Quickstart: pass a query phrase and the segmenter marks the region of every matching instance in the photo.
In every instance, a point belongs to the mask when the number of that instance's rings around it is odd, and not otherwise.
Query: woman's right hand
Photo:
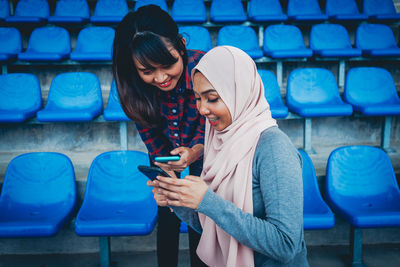
[[[167,200],[166,196],[160,193],[158,185],[153,182],[154,181],[149,180],[147,183],[148,186],[153,187],[152,194],[153,192],[154,198],[158,206],[167,206]]]

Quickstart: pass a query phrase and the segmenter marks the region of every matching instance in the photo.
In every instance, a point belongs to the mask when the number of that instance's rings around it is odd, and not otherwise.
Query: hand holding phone
[[[165,163],[169,161],[178,161],[180,160],[180,156],[165,156],[163,157],[155,157],[155,161],[162,163]]]
[[[160,168],[155,166],[148,166],[140,165],[137,167],[139,171],[146,175],[151,181],[155,180],[157,176],[172,177]]]

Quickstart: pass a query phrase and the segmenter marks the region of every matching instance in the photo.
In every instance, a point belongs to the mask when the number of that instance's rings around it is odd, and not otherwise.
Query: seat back
[[[110,58],[112,53],[112,48],[115,32],[113,28],[105,26],[91,26],[93,27],[88,27],[81,30],[78,35],[75,52],[88,53],[105,53],[110,54]]]
[[[187,49],[200,50],[206,52],[207,52],[212,48],[212,44],[211,37],[209,32],[206,28],[199,26],[181,26],[183,27],[179,27],[179,31],[183,36],[186,39],[187,45],[186,44]]]
[[[393,0],[363,0],[363,13],[364,13],[368,15],[377,15],[392,14],[396,14],[396,9],[394,5]]]
[[[49,6],[47,0],[19,0],[17,4],[15,10],[15,17],[31,17],[48,18],[49,16]]]
[[[150,5],[156,5],[160,7],[160,8],[166,12],[168,12],[168,7],[165,1],[166,0],[137,0],[134,9],[135,11],[139,8],[143,6]]]
[[[116,16],[117,17],[121,17],[121,20],[128,12],[128,6],[126,2],[126,0],[98,0],[95,7],[94,14],[95,17],[112,17]]]
[[[73,166],[69,158],[63,154],[50,152],[37,152],[31,153],[23,154],[13,159],[9,164],[6,171],[2,192],[0,196],[0,202],[5,201],[9,203],[15,203],[36,206],[57,204],[59,209],[70,209],[74,206],[76,197],[75,180],[75,176]]]
[[[344,99],[349,103],[356,106],[365,106],[388,103],[400,102],[392,75],[386,69],[375,67],[359,67],[355,68],[352,68],[348,73],[346,78],[344,94]]]
[[[3,20],[9,16],[10,14],[10,10],[9,1],[7,0],[0,0],[0,19]]]
[[[318,15],[322,14],[318,1],[319,0],[289,0],[288,3],[287,10],[288,16],[307,15]]]
[[[104,111],[104,119],[107,120],[125,121],[129,121],[130,120],[127,116],[123,110],[121,105],[120,102],[117,90],[115,80],[112,81],[112,82],[109,96],[106,109]]]
[[[249,19],[253,19],[255,16],[259,16],[264,15],[262,16],[273,15],[282,15],[283,13],[281,5],[279,1],[280,0],[252,0],[248,2],[248,15]]]
[[[173,3],[171,13],[172,18],[177,22],[205,22],[207,19],[207,14],[204,2],[203,0],[175,0]]]
[[[271,25],[266,28],[264,36],[264,50],[282,50],[301,49],[305,48],[304,40],[301,32],[299,28],[293,25]]]
[[[343,15],[360,14],[356,3],[355,0],[326,0],[326,13],[328,16]]]
[[[28,46],[26,52],[43,53],[48,53],[69,54],[71,50],[71,45],[69,33],[66,29],[59,27],[42,27],[34,29],[29,39]]]
[[[68,110],[91,109],[101,110],[103,106],[102,100],[100,83],[96,75],[91,73],[79,72],[73,72],[69,73],[58,74],[53,80],[50,87],[46,109],[64,109]]]
[[[357,48],[363,49],[378,49],[397,48],[397,46],[394,35],[392,31],[389,26],[380,24],[362,24],[357,28],[356,35],[356,44]]]
[[[246,20],[246,16],[243,7],[242,2],[239,0],[232,0],[228,1],[222,0],[214,0],[211,2],[210,13],[210,18],[212,21],[219,22],[229,22],[234,21],[238,22]]]
[[[283,105],[282,98],[280,93],[280,89],[276,78],[274,74],[270,71],[266,70],[258,70],[258,72],[262,80],[264,87],[264,91],[267,101],[271,106],[271,103],[279,103]]]
[[[329,70],[320,68],[304,68],[302,69],[298,69],[291,72],[288,79],[287,92],[287,100],[288,106],[290,103],[305,104],[319,104],[340,103],[342,102],[334,75]]]
[[[221,28],[218,34],[217,44],[218,46],[227,45],[236,47],[248,53],[251,57],[255,58],[257,57],[250,52],[256,51],[260,51],[258,57],[262,57],[262,53],[258,43],[258,39],[256,33],[252,28],[248,26],[236,25],[228,25],[230,26],[225,26]]]
[[[90,16],[90,12],[88,4],[86,0],[59,0],[57,2],[55,11],[54,16],[61,17],[78,17],[87,18],[87,20]]]
[[[352,48],[349,35],[345,27],[341,25],[337,24],[317,24],[312,27],[310,35],[310,48],[315,50],[330,49],[335,49]]]
[[[330,200],[336,203],[346,201],[359,199],[361,200],[370,197],[382,196],[385,195],[390,198],[390,193],[395,191],[398,195],[398,187],[396,179],[390,159],[386,153],[379,148],[370,146],[346,146],[335,149],[330,155],[328,159],[326,171],[326,182],[325,186],[327,195]]]
[[[36,76],[31,74],[19,73],[13,73],[11,74],[6,74],[0,75],[0,117],[0,121],[8,119],[1,115],[2,112],[22,113],[26,114],[22,120],[23,120],[34,115],[38,109],[40,109],[42,104],[40,84]]]
[[[15,55],[17,55],[22,49],[22,43],[20,31],[15,28],[0,27],[0,54]]]

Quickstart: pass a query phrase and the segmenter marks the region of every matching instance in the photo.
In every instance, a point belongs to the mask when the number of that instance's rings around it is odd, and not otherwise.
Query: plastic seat
[[[0,22],[3,22],[6,18],[10,16],[10,10],[9,1],[7,0],[0,0]]]
[[[244,11],[242,3],[240,0],[232,0],[228,1],[222,0],[214,0],[211,2],[210,13],[210,20],[217,23],[224,22],[244,22],[247,18]]]
[[[287,117],[288,113],[288,109],[283,103],[282,98],[280,93],[280,89],[275,76],[273,73],[267,70],[258,70],[258,72],[262,80],[264,87],[265,96],[270,107],[271,113],[273,118],[283,118]]]
[[[212,48],[212,44],[211,37],[209,32],[206,28],[199,26],[181,26],[183,27],[179,27],[179,31],[183,36],[186,40],[186,45],[187,49],[197,50],[201,50],[202,51],[207,52]]]
[[[278,22],[285,21],[288,19],[287,15],[283,14],[282,8],[280,4],[279,0],[252,0],[248,2],[248,16],[249,20],[256,22]]]
[[[207,18],[206,7],[205,9],[204,1],[202,0],[175,0],[173,3],[172,8],[171,15],[175,22],[192,22],[201,23],[206,22]]]
[[[298,21],[323,21],[328,19],[328,15],[322,14],[318,1],[319,0],[289,0],[288,3],[287,10],[287,14],[289,18],[290,19]]]
[[[24,61],[60,61],[68,57],[71,49],[70,37],[68,31],[63,28],[59,27],[42,27],[34,29],[29,39],[28,46],[26,51],[18,54],[18,59]]]
[[[130,120],[126,115],[121,106],[116,86],[115,81],[112,81],[110,92],[108,100],[107,106],[104,111],[104,119],[108,121],[130,121]]]
[[[41,91],[38,79],[33,74],[14,73],[10,74],[6,74],[0,75],[0,122],[4,123],[15,122],[22,122],[29,118],[34,117],[36,113],[41,107],[42,104],[41,99]]]
[[[168,7],[165,1],[166,0],[137,0],[134,9],[135,11],[139,8],[143,6],[150,5],[156,5],[160,7],[163,10],[168,13]]]
[[[0,198],[0,237],[43,237],[55,235],[72,217],[76,199],[75,176],[72,164],[68,157],[60,153],[42,152],[37,153],[29,153],[18,156],[11,161],[7,168]]]
[[[326,13],[329,17],[331,19],[338,21],[354,21],[367,20],[368,16],[364,14],[360,14],[356,3],[355,0],[326,0]]]
[[[289,76],[288,80],[286,100],[289,110],[298,114],[303,117],[315,117],[338,116],[347,116],[352,114],[352,106],[342,101],[339,92],[334,75],[329,70],[320,68],[304,68],[292,71]]]
[[[103,107],[100,84],[97,76],[91,73],[79,72],[74,72],[70,73],[65,73],[57,75],[53,80],[50,87],[46,107],[37,113],[37,120],[42,122],[59,121],[90,121],[96,116],[100,115]]]
[[[293,25],[272,25],[267,27],[264,34],[264,38],[263,47],[264,55],[269,56],[273,58],[294,58],[311,57],[314,52],[310,49],[305,48],[304,40],[299,28]]]
[[[15,28],[11,28],[1,27],[0,30],[0,62],[3,61],[7,61],[13,59],[15,59],[22,49],[22,44],[21,35],[19,31]]]
[[[52,23],[69,24],[84,23],[88,22],[90,17],[90,13],[88,4],[86,0],[59,0],[56,5],[55,13],[54,16],[49,16],[48,21]]]
[[[395,38],[393,33],[389,26],[385,25],[377,24],[362,24],[357,28],[356,35],[356,47],[362,50],[364,55],[373,57],[394,56],[400,56],[400,48],[397,46]]]
[[[259,46],[258,42],[258,38],[255,31],[251,27],[247,26],[237,25],[228,25],[230,26],[225,26],[220,29],[218,33],[217,46],[227,45],[232,46],[239,48],[247,53],[251,58],[256,59],[262,57],[263,53]]]
[[[369,16],[370,19],[381,21],[392,21],[399,20],[400,18],[400,14],[396,12],[396,8],[395,8],[393,0],[364,0],[363,3],[363,13]]]
[[[343,218],[351,224],[351,244],[353,259],[353,266],[362,266],[362,229],[366,228],[391,227],[400,226],[400,192],[393,169],[391,161],[387,154],[382,150],[378,148],[369,146],[346,146],[334,150],[329,157],[326,170],[326,178],[325,189],[327,202],[335,213]]]
[[[382,68],[372,67],[358,67],[356,68],[352,68],[348,73],[346,79],[344,95],[345,101],[351,104],[354,110],[368,116],[375,116],[398,115],[400,114],[400,101],[392,75],[386,70]]]
[[[21,0],[17,3],[14,16],[10,16],[5,19],[7,23],[46,23],[50,13],[48,4],[47,0]]]
[[[93,27],[88,27],[81,30],[78,35],[75,51],[70,54],[70,59],[78,61],[108,61],[112,60],[112,48],[115,32],[113,28],[105,26],[91,26]]]
[[[303,213],[304,229],[307,230],[328,229],[333,227],[335,223],[335,219],[333,214],[331,210],[323,199],[320,192],[318,185],[314,167],[312,161],[306,152],[299,150],[299,152],[302,158],[303,166],[302,170],[303,184],[303,203],[304,201]]]
[[[110,266],[110,236],[146,235],[152,232],[156,224],[158,208],[152,193],[152,188],[146,185],[148,178],[138,171],[137,165],[149,165],[149,158],[146,153],[137,151],[113,151],[100,154],[94,159],[90,167],[83,203],[76,218],[75,225],[75,232],[80,236],[99,236],[100,246],[100,256],[101,266]]]
[[[360,49],[353,48],[351,44],[349,35],[345,27],[341,25],[337,24],[320,24],[312,26],[310,37],[310,48],[313,49],[314,53],[322,57],[354,57],[361,56],[362,52]]]
[[[123,18],[129,11],[128,6],[126,0],[98,0],[95,7],[94,14],[89,20],[93,23],[102,23],[100,24],[106,23],[104,24],[111,23],[119,23]]]

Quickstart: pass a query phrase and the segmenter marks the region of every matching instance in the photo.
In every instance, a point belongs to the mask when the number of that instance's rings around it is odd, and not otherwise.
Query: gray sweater
[[[253,185],[253,214],[245,213],[230,202],[223,199],[209,188],[197,210],[181,207],[172,207],[179,217],[201,234],[202,230],[198,217],[198,212],[202,213],[209,217],[222,229],[232,236],[240,243],[254,250],[254,266],[308,266],[306,249],[303,228],[303,202],[301,157],[289,138],[277,127],[271,127],[262,133],[258,142],[254,156],[252,169],[253,175],[252,179]]]

